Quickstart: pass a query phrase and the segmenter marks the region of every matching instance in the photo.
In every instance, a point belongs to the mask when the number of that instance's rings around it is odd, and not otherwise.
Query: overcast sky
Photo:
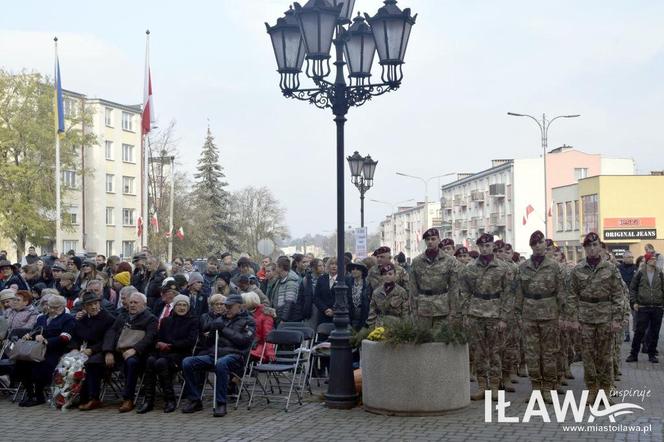
[[[538,2],[527,1],[401,0],[398,5],[419,14],[411,35],[401,88],[349,112],[346,136],[347,153],[357,150],[379,161],[374,186],[366,197],[392,202],[425,197],[421,182],[397,176],[396,171],[427,177],[453,172],[470,172],[485,169],[493,158],[537,157],[540,153],[539,131],[533,121],[506,116],[507,111],[554,116],[563,113],[580,113],[582,118],[556,121],[549,132],[550,149],[566,143],[586,152],[635,158],[639,173],[664,168],[662,125],[664,117],[664,2],[605,0]],[[160,126],[176,119],[182,169],[193,171],[209,121],[218,143],[231,191],[251,185],[270,187],[287,210],[287,222],[294,237],[331,231],[336,227],[335,134],[331,112],[281,97],[271,45],[263,22],[273,23],[288,7],[287,0],[143,1],[116,0],[111,2],[25,0],[5,3],[0,18],[0,66],[15,71],[25,69],[53,73],[53,36],[58,35],[64,88],[126,104],[142,103],[145,41],[144,30],[151,29],[151,58],[155,106]],[[359,193],[348,181],[346,189],[346,225],[359,226]],[[365,221],[372,232],[391,208],[367,201]],[[378,0],[356,0],[356,9],[373,15],[382,2]],[[429,188],[430,198],[438,197],[437,180]]]

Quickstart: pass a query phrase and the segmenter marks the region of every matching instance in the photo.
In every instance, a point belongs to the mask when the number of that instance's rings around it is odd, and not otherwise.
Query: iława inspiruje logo
[[[612,404],[603,389],[599,391],[593,403],[588,403],[589,390],[583,390],[577,399],[573,391],[566,391],[564,396],[558,394],[555,390],[551,391],[552,407],[552,414],[546,406],[541,391],[536,390],[532,392],[526,409],[522,416],[511,415],[507,412],[511,402],[505,400],[505,393],[502,389],[498,393],[498,400],[494,408],[491,396],[491,390],[486,390],[485,395],[485,422],[511,423],[528,422],[539,419],[543,422],[552,422],[552,418],[557,423],[573,422],[567,418],[570,414],[574,423],[594,423],[596,419],[607,419],[612,423],[616,423],[616,417],[633,413],[637,410],[643,410],[642,406],[629,402],[624,402],[629,396],[630,400],[639,399],[643,402],[644,398],[650,396],[650,390],[631,390],[611,391],[610,395],[616,403]],[[615,398],[620,398],[621,402],[617,402]],[[494,409],[496,413],[496,418],[494,421]]]

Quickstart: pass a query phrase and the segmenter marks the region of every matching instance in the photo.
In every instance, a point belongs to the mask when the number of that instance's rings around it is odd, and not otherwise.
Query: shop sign
[[[652,240],[657,238],[656,229],[618,229],[604,230],[604,240]]]

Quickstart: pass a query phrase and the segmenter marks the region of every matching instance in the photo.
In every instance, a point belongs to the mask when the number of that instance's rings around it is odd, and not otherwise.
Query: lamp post
[[[414,176],[400,172],[396,172],[397,175],[411,178],[419,180],[424,183],[425,193],[425,202],[424,219],[423,232],[429,228],[428,223],[428,206],[429,202],[428,191],[428,185],[431,180],[444,177],[455,175],[457,173],[452,172],[432,177],[427,179],[418,176]]]
[[[360,192],[360,199],[361,205],[360,209],[361,221],[361,227],[364,227],[364,204],[365,194],[373,185],[373,178],[378,161],[373,161],[370,155],[362,157],[356,150],[353,155],[347,157],[347,159],[351,173],[351,180],[352,182]]]
[[[548,148],[548,131],[551,124],[556,120],[560,118],[575,118],[580,116],[580,114],[566,115],[560,115],[548,120],[546,114],[542,114],[542,120],[540,121],[535,117],[531,115],[508,112],[508,116],[527,117],[536,122],[540,130],[541,136],[541,142],[543,154],[544,180],[544,225],[545,235],[549,238],[548,225],[548,200],[547,177],[547,164],[546,160]]]
[[[395,208],[404,203],[414,201],[412,197],[411,199],[401,201],[394,203],[373,199],[368,200],[377,203],[384,204],[390,206],[391,210],[392,235],[393,240],[391,246],[393,253],[396,253],[396,247],[397,249],[396,240],[396,229],[395,216],[396,212]]]
[[[355,0],[310,0],[303,6],[296,2],[274,26],[265,25],[271,38],[280,77],[280,88],[285,97],[305,101],[322,109],[331,109],[336,123],[337,213],[337,232],[344,232],[344,127],[350,106],[360,106],[374,97],[398,89],[403,78],[402,67],[411,29],[416,19],[409,9],[401,10],[396,4],[397,0],[386,0],[373,17],[359,14],[351,21]],[[349,320],[346,295],[348,289],[345,285],[343,260],[345,248],[343,234],[338,234],[337,255],[340,263],[335,294],[334,319],[335,329],[330,336],[331,348],[330,372],[326,404],[332,408],[353,408],[357,403],[352,370],[352,354],[350,345]],[[371,69],[376,51],[382,69],[381,82],[371,83]],[[315,88],[301,89],[299,77],[306,59],[305,73],[315,84]],[[326,80],[330,73],[330,50],[333,42],[335,47],[335,72],[334,83]],[[345,78],[345,67],[349,78],[348,84]]]

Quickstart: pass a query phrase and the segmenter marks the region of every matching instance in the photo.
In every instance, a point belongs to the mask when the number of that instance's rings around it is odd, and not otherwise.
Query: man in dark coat
[[[134,406],[133,400],[137,383],[139,368],[153,347],[157,336],[157,319],[147,308],[147,300],[144,294],[136,292],[132,294],[129,299],[128,316],[119,316],[105,335],[103,345],[106,365],[110,367],[114,366],[116,354],[122,358],[125,380],[125,384],[122,395],[124,401],[119,409],[121,413],[133,410]],[[124,330],[137,331],[143,331],[143,337],[132,345],[125,348],[119,348],[119,341]]]
[[[621,276],[627,287],[631,286],[632,279],[638,270],[638,266],[634,263],[634,259],[633,255],[630,251],[626,251],[623,256],[623,261],[618,266]],[[629,342],[630,338],[629,325],[625,329],[625,342]],[[633,330],[636,331],[636,314],[632,311],[633,326]]]
[[[200,374],[210,369],[214,369],[217,377],[215,396],[217,406],[213,411],[213,416],[221,417],[226,415],[227,390],[230,373],[241,371],[254,339],[256,325],[254,320],[247,312],[242,310],[243,298],[239,295],[231,295],[225,300],[226,311],[225,315],[214,320],[211,325],[212,334],[218,333],[217,361],[215,361],[215,347],[203,349],[198,355],[185,358],[182,363],[183,373],[186,382],[185,387],[188,402],[182,409],[183,413],[191,413],[202,410],[200,383]]]
[[[101,298],[93,292],[88,291],[84,293],[80,302],[81,312],[76,315],[76,321],[69,346],[69,348],[78,350],[87,355],[88,359],[85,364],[86,370],[86,378],[81,393],[81,404],[78,410],[87,411],[101,407],[100,394],[101,383],[105,369],[103,347],[104,336],[114,323],[116,319],[109,312],[101,308]]]
[[[144,293],[145,291],[148,274],[146,264],[147,259],[147,255],[144,253],[140,253],[133,256],[132,261],[134,267],[131,279],[131,285],[135,287],[139,292]]]
[[[166,279],[167,275],[166,267],[154,256],[150,256],[147,260],[146,269],[147,267],[147,272],[145,276],[146,279],[145,284],[145,293],[148,300],[148,307],[152,309],[156,300],[160,299],[161,290],[163,281]]]

